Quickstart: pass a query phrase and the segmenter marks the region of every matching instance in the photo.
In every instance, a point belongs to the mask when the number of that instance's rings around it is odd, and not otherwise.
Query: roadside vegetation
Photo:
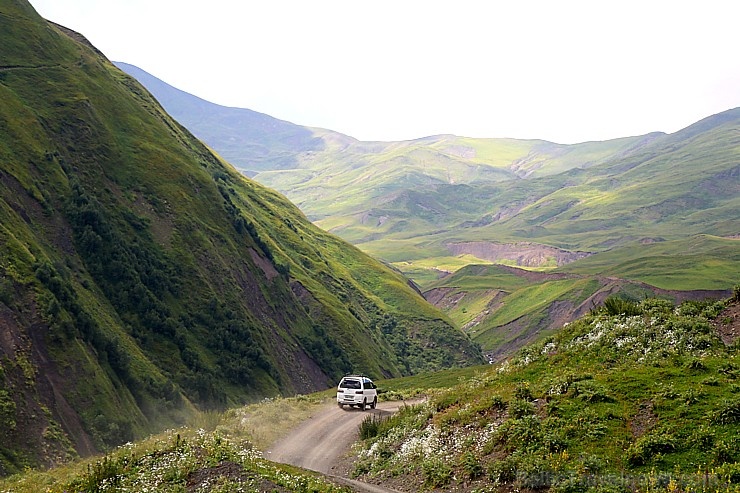
[[[264,460],[250,443],[230,440],[217,431],[209,432],[202,430],[183,429],[170,431],[142,442],[124,445],[101,459],[79,463],[45,473],[29,474],[0,483],[2,493],[45,493],[159,492],[165,493],[182,492],[225,493],[255,491],[337,492],[350,490],[334,484],[316,474]]]
[[[399,486],[407,490],[440,488],[473,491],[544,489],[560,492],[617,492],[740,491],[740,344],[725,345],[716,333],[714,324],[726,322],[726,306],[738,304],[736,287],[735,298],[725,301],[686,302],[678,306],[664,300],[652,299],[637,302],[611,297],[603,307],[562,329],[556,335],[529,346],[504,363],[478,373],[447,390],[431,392],[428,402],[402,409],[396,416],[380,421],[369,418],[362,426],[355,474],[364,480]]]
[[[273,463],[263,459],[260,450],[309,416],[327,402],[327,393],[282,399],[266,399],[259,403],[223,412],[210,411],[199,414],[189,426],[170,430],[138,442],[126,444],[101,457],[79,460],[45,471],[29,471],[0,481],[0,493],[53,493],[156,492],[231,493],[253,491],[341,492],[349,490],[334,484],[319,475],[285,465]]]

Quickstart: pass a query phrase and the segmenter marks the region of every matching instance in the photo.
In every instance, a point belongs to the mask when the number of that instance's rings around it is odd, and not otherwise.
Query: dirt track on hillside
[[[369,415],[388,416],[405,404],[401,402],[380,402],[377,409],[364,411],[354,408],[341,409],[334,403],[323,408],[313,417],[303,423],[265,451],[264,456],[271,461],[289,464],[322,473],[334,480],[350,487],[356,491],[375,493],[383,493],[397,491],[378,486],[348,479],[346,456],[351,446],[358,438],[358,428],[363,419]]]

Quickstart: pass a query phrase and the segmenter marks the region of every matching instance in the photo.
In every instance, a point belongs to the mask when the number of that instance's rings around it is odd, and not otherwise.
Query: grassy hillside
[[[740,239],[719,237],[708,235],[698,235],[684,239],[646,243],[635,242],[622,248],[608,251],[582,259],[563,267],[559,271],[590,275],[611,276],[641,281],[663,289],[682,290],[721,290],[733,285],[740,277]]]
[[[302,156],[297,168],[310,171],[299,183],[293,181],[285,171],[266,171],[256,176],[257,180],[283,192],[293,201],[314,221],[321,221],[327,218],[370,215],[377,219],[386,206],[403,199],[409,191],[427,191],[441,187],[446,190],[458,189],[444,185],[461,186],[482,183],[494,183],[538,176],[546,176],[573,168],[589,167],[625,150],[649,140],[641,137],[605,142],[564,146],[542,141],[521,141],[510,139],[475,139],[446,135],[441,135],[409,141],[395,142],[342,142],[338,145],[327,145],[323,151]],[[402,211],[423,214],[436,208],[422,205],[421,210],[412,210],[413,204],[396,203]],[[356,227],[359,217],[355,218],[350,224]]]
[[[303,214],[282,196],[245,178],[174,121],[139,84],[116,68],[78,34],[43,21],[26,1],[0,2],[0,300],[0,418],[4,432],[0,437],[0,476],[30,466],[55,464],[77,454],[87,454],[184,421],[198,409],[220,408],[265,397],[324,389],[346,371],[362,371],[374,376],[395,376],[482,361],[478,348],[440,312],[426,303],[401,275],[309,223]]]
[[[736,296],[733,302],[685,302],[677,308],[670,303],[654,299],[632,304],[612,297],[605,307],[587,316],[545,341],[529,346],[504,363],[465,380],[445,391],[434,393],[426,404],[410,407],[392,418],[366,421],[360,431],[365,440],[354,471],[360,478],[404,490],[435,489],[462,491],[498,491],[548,489],[559,492],[611,492],[740,491],[740,462],[738,438],[740,432],[739,367],[737,335],[739,301]]]
[[[193,491],[225,492],[236,491],[282,491],[323,493],[346,492],[350,490],[317,474],[264,460],[259,451],[254,450],[249,442],[242,440],[230,440],[221,433],[180,428],[177,432],[173,430],[141,442],[120,447],[103,458],[78,462],[43,473],[29,473],[0,483],[0,491],[18,493],[36,493],[43,491],[47,493],[144,491],[155,492]]]
[[[381,197],[365,201],[357,189],[334,201],[317,223],[349,240],[365,251],[391,262],[418,281],[429,282],[431,275],[420,275],[433,257],[437,264],[452,264],[456,256],[469,254],[481,260],[490,260],[466,249],[465,245],[483,242],[514,245],[524,243],[556,247],[568,252],[603,252],[650,242],[684,240],[703,234],[729,238],[737,233],[740,190],[737,161],[740,150],[737,134],[740,118],[740,108],[708,118],[672,135],[654,135],[621,152],[616,151],[600,162],[544,176],[468,183],[416,182],[411,186],[393,177],[393,191],[383,194],[384,188],[360,180],[354,187],[365,186]],[[671,272],[665,269],[650,277],[664,287],[679,288],[671,285]],[[560,265],[552,256],[544,255],[539,266],[550,267]],[[734,260],[726,259],[733,274],[740,269]],[[495,261],[517,265],[518,256]],[[678,263],[688,265],[692,262],[685,258]],[[697,277],[691,280],[701,284],[704,279]],[[731,285],[722,283],[724,290]]]

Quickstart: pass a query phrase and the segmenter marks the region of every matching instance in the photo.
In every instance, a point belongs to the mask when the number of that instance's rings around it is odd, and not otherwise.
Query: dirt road
[[[290,464],[322,473],[342,482],[357,491],[376,493],[395,492],[393,490],[352,480],[344,477],[346,473],[339,465],[351,446],[358,438],[358,428],[363,419],[369,415],[386,416],[391,414],[404,404],[397,402],[380,402],[377,409],[364,411],[354,408],[339,409],[335,404],[328,405],[311,418],[292,431],[288,436],[274,444],[264,453],[264,457],[272,461]]]

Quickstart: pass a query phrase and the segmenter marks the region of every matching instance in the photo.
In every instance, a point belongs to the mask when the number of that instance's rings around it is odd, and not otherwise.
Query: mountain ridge
[[[322,150],[325,143],[319,138],[315,137],[309,129],[249,109],[224,106],[216,104],[176,88],[133,65],[122,62],[112,62],[118,67],[136,79],[150,91],[172,116],[192,131],[197,137],[206,142],[230,163],[243,171],[248,176],[252,176],[266,166],[273,166],[279,169],[291,166],[294,162],[290,155],[295,152],[312,152]],[[241,129],[237,132],[230,130],[231,126]]]

